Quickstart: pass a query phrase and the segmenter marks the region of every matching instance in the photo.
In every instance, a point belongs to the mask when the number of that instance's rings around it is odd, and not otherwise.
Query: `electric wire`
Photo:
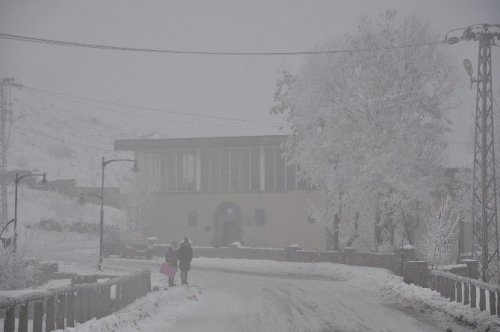
[[[122,114],[134,117],[144,118],[162,121],[175,124],[180,124],[194,126],[200,126],[204,127],[206,126],[225,127],[248,128],[248,126],[232,124],[209,123],[193,122],[177,120],[167,119],[159,117],[149,116],[151,115],[138,114],[130,112],[122,111],[88,103],[81,101],[72,99],[69,97],[65,97],[58,94],[57,98],[78,104],[91,107],[102,110],[115,113]],[[280,128],[286,125],[271,125],[259,124],[260,127]],[[32,93],[36,95],[36,93]]]
[[[346,49],[330,50],[296,51],[271,51],[267,52],[255,51],[208,51],[188,50],[166,49],[141,48],[120,46],[116,46],[100,44],[95,44],[67,41],[33,37],[29,36],[4,33],[0,33],[0,39],[4,39],[17,41],[56,45],[71,47],[90,48],[104,50],[124,51],[133,52],[160,53],[170,54],[193,55],[228,56],[284,56],[307,55],[319,55],[345,53],[364,52],[368,52],[386,50],[391,50],[426,46],[447,45],[447,41],[443,40],[410,44],[388,46],[384,46],[372,48]]]
[[[88,97],[83,97],[49,90],[26,86],[24,85],[24,89],[26,89],[54,95],[59,96],[78,99],[81,100],[85,100],[98,103],[119,106],[136,109],[140,109],[155,112],[172,114],[184,116],[207,118],[219,120],[231,121],[246,122],[265,123],[269,124],[270,122],[262,119],[258,120],[235,118],[216,116],[205,114],[185,112],[181,112],[162,109],[144,106],[121,103],[108,100],[99,99]],[[275,123],[279,126],[281,124]]]
[[[186,115],[190,116],[211,118],[221,120],[248,122],[254,122],[258,123],[265,120],[255,120],[232,118],[221,117],[195,113],[185,113],[165,110],[136,105],[132,105],[105,100],[103,100],[87,97],[82,97],[74,95],[62,93],[54,91],[24,86],[27,90],[38,91],[44,93],[52,94],[65,100],[105,110],[116,112],[123,112],[120,111],[90,104],[72,100],[72,98],[100,103],[108,104],[130,108],[150,110],[152,111],[170,113],[178,115]],[[353,103],[343,104],[343,106],[350,106],[350,107],[366,103],[369,103],[398,97],[410,94],[425,92],[427,89],[420,89],[416,90],[412,90],[380,97],[365,99],[361,99]],[[276,123],[273,125],[268,125],[274,123],[266,121],[267,127],[286,127],[288,123]],[[207,123],[199,123],[187,122],[187,124],[194,125],[192,124],[201,125],[207,125]],[[161,118],[153,117],[153,119],[157,119],[173,122],[176,120],[169,120]],[[123,114],[139,116],[145,116],[130,113],[125,111]],[[220,126],[228,126],[225,124],[220,124]]]

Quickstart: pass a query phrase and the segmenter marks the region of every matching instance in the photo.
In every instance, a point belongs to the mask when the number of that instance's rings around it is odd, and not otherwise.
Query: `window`
[[[152,165],[153,163],[152,175],[151,179],[152,183],[152,188],[154,192],[160,192],[162,189],[162,172],[163,174],[162,167],[162,154],[158,152],[154,152],[156,153],[151,153]]]
[[[204,150],[202,150],[200,156],[201,180],[200,178],[201,184],[201,191],[204,192],[208,192],[210,189],[210,156],[208,151]]]
[[[176,153],[173,151],[168,151],[166,154],[166,188],[167,192],[174,192],[177,190],[176,163]]]
[[[265,190],[268,191],[275,191],[275,150],[273,149],[265,149],[265,173],[264,171],[265,177]]]
[[[243,191],[248,191],[250,188],[250,150],[242,150],[241,153],[241,157],[240,178],[240,189]]]
[[[220,176],[220,156],[219,151],[215,150],[211,151],[210,152],[210,191],[213,192],[218,192],[220,187],[219,188]]]
[[[159,191],[159,183],[161,179],[160,174],[160,161],[157,157],[157,153],[150,152],[146,153],[147,165],[147,187],[149,192],[154,192]]]
[[[138,152],[137,154],[137,158],[139,166],[139,172],[138,179],[140,188],[147,189],[147,164],[146,153],[142,152]]]
[[[240,173],[241,169],[240,158],[240,154],[241,154],[239,150],[232,150],[231,153],[230,168],[231,166],[231,190],[234,191],[239,191],[240,189]]]
[[[259,227],[265,226],[266,220],[266,210],[262,208],[263,209],[255,209],[255,220],[256,226],[261,226]]]
[[[220,161],[221,159],[220,172],[220,191],[226,192],[229,191],[230,179],[230,151],[228,150],[222,150],[221,152],[221,156]]]
[[[255,149],[251,149],[251,181],[251,190],[254,191],[259,191],[260,189],[260,149],[256,148]]]
[[[276,191],[285,191],[286,189],[286,165],[284,157],[282,153],[282,150],[277,149],[275,150],[276,170]]]
[[[196,180],[195,153],[191,152],[179,151],[177,154],[177,191],[194,191],[196,187]]]
[[[159,166],[160,177],[159,181],[160,185],[160,190],[161,192],[165,192],[166,190],[166,154],[164,153],[160,153],[158,154],[159,162]]]

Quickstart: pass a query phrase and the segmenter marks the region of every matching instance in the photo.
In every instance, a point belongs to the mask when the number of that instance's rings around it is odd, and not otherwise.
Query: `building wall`
[[[148,236],[156,236],[163,242],[179,241],[185,236],[189,237],[196,246],[211,246],[214,238],[214,213],[219,204],[226,202],[233,202],[239,206],[243,215],[243,230],[242,241],[244,245],[255,247],[264,247],[283,248],[291,244],[299,244],[303,249],[316,250],[325,250],[325,236],[324,227],[308,219],[311,204],[318,204],[320,200],[320,193],[316,192],[291,192],[269,193],[237,193],[205,194],[201,193],[187,194],[154,194],[142,211],[144,232]],[[255,209],[265,209],[266,219],[264,226],[256,226]],[[197,226],[189,225],[189,211],[196,211]]]

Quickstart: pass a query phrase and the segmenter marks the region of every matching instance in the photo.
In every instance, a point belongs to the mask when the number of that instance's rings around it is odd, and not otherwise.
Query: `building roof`
[[[286,141],[287,135],[264,135],[262,136],[236,136],[214,137],[180,138],[154,139],[147,139],[115,140],[114,143],[114,149],[117,151],[129,151],[152,150],[160,150],[182,148],[182,149],[197,148],[235,147],[268,146],[278,146]]]

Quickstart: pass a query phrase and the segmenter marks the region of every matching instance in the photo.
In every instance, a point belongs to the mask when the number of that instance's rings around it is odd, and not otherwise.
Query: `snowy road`
[[[421,322],[400,312],[394,310],[385,305],[373,294],[352,287],[352,284],[346,281],[331,281],[296,279],[283,277],[250,276],[214,271],[196,271],[192,272],[192,282],[204,290],[208,300],[203,308],[177,321],[173,330],[180,331],[404,331],[435,331],[442,330]]]
[[[451,326],[455,332],[468,329],[453,324],[441,318],[437,320],[430,314],[415,313],[412,309],[410,315],[382,298],[380,293],[371,289],[370,285],[359,284],[358,276],[344,271],[344,265],[325,273],[312,273],[308,276],[307,271],[298,269],[292,264],[273,262],[264,262],[262,266],[250,261],[242,261],[246,268],[241,265],[232,265],[232,260],[222,260],[222,266],[207,259],[201,261],[189,274],[190,286],[200,290],[199,302],[194,310],[185,311],[169,322],[168,330],[175,331],[420,331],[442,331]],[[157,263],[143,260],[112,259],[107,264],[115,268],[148,267],[158,267]],[[372,271],[374,280],[381,278],[387,272],[377,269],[348,267],[348,271],[353,269],[366,273]],[[157,324],[147,324],[149,331],[165,331],[165,328],[151,329]],[[181,288],[186,286],[178,285],[174,288]],[[267,268],[271,265],[275,266],[271,269]]]
[[[160,285],[161,291],[152,293],[134,308],[134,304],[128,310],[141,310],[145,303],[159,301],[158,312],[129,323],[123,323],[117,331],[300,331],[444,331],[449,326],[455,331],[465,331],[469,329],[448,321],[444,316],[427,312],[421,313],[419,308],[406,308],[395,304],[384,298],[379,289],[388,274],[385,270],[332,264],[307,264],[266,261],[233,260],[197,258],[193,262],[193,269],[189,274],[189,287],[178,285],[172,289],[162,290],[167,281],[157,272],[161,258],[151,260],[110,258],[104,263],[107,270],[136,270],[150,267],[152,271],[153,285]],[[51,257],[62,262],[95,266],[96,250],[68,244],[61,250],[36,250],[37,256],[47,259]],[[84,326],[90,323],[88,331],[99,331],[96,326],[99,322],[88,322],[77,331],[87,331]],[[196,294],[194,301],[190,294]],[[88,243],[89,248],[96,245]],[[106,328],[101,331],[111,331]]]

